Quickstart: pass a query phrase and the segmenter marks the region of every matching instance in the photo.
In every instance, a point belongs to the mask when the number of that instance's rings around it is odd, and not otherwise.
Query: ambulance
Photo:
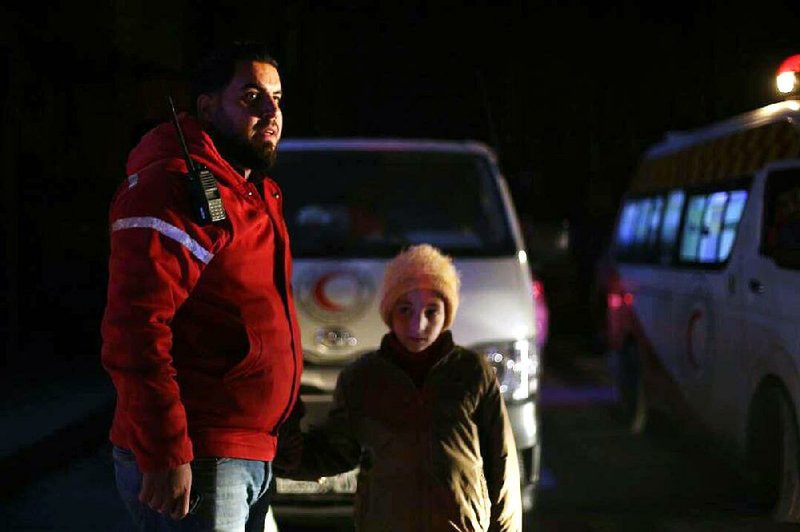
[[[608,281],[608,332],[613,372],[622,408],[634,431],[643,431],[656,413],[684,423],[741,465],[750,503],[781,521],[800,522],[800,439],[798,435],[800,404],[800,74],[799,54],[786,60],[778,70],[777,85],[785,100],[686,133],[672,133],[646,151],[620,207],[611,252],[614,273]]]
[[[400,250],[412,244],[430,243],[452,257],[462,280],[460,307],[452,328],[455,341],[485,355],[495,369],[508,410],[520,459],[524,507],[531,509],[539,476],[540,445],[537,404],[540,352],[546,337],[547,310],[541,284],[532,275],[516,212],[493,150],[480,142],[400,139],[328,139],[288,139],[281,142],[278,159],[272,174],[284,192],[284,212],[290,234],[293,259],[293,288],[301,331],[305,363],[300,392],[306,408],[303,426],[318,425],[329,409],[338,374],[345,365],[378,348],[388,329],[379,316],[380,287],[386,263]],[[354,471],[315,482],[298,482],[278,477],[274,502],[276,518],[285,522],[325,516],[350,516],[358,471]]]

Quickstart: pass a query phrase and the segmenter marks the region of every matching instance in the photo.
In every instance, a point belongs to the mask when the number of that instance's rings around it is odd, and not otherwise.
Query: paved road
[[[765,518],[748,514],[743,503],[740,483],[733,469],[713,454],[712,449],[671,430],[663,429],[643,437],[630,434],[611,407],[595,405],[551,406],[543,410],[542,429],[544,437],[543,459],[546,469],[537,509],[528,530],[562,532],[593,531],[662,531],[691,532],[797,530],[797,528],[774,524]]]
[[[607,370],[606,357],[578,356],[568,341],[551,347],[542,397],[543,478],[536,510],[526,524],[526,530],[553,532],[660,531],[670,532],[769,531],[798,530],[796,525],[776,524],[747,510],[740,480],[735,469],[714,452],[714,447],[663,422],[655,424],[643,435],[633,434],[618,414],[615,395]]]
[[[744,510],[735,473],[725,464],[719,462],[712,450],[672,431],[664,430],[645,437],[631,435],[615,415],[611,403],[613,396],[599,359],[575,358],[571,362],[551,367],[545,375],[542,397],[543,479],[536,511],[527,518],[526,530],[553,532],[657,531],[684,532],[793,530],[797,528],[772,524],[766,519],[750,515]],[[130,531],[113,486],[113,476],[108,450],[104,445],[91,455],[77,460],[65,468],[29,485],[12,499],[0,503],[0,530]],[[280,532],[298,532],[302,530],[330,530],[332,526],[324,525],[312,529],[283,526]]]

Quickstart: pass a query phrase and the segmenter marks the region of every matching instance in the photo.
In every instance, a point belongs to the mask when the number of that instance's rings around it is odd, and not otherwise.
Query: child
[[[355,527],[362,531],[520,531],[522,518],[517,457],[512,431],[494,372],[484,357],[454,344],[450,330],[459,302],[459,278],[451,260],[432,246],[423,244],[406,249],[387,265],[382,289],[381,316],[392,332],[385,335],[378,351],[367,354],[344,368],[337,382],[332,409],[323,426],[313,428],[303,438],[302,457],[297,468],[282,475],[297,479],[309,479],[337,474],[360,466],[355,507]]]

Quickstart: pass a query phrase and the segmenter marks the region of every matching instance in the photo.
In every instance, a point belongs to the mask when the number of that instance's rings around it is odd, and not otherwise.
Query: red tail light
[[[612,310],[616,310],[623,306],[632,306],[634,302],[634,297],[632,293],[626,292],[621,294],[613,292],[608,294],[607,299],[608,304],[608,308]]]
[[[634,297],[632,293],[623,290],[618,272],[614,272],[607,277],[607,301],[608,309],[613,310],[617,310],[624,306],[632,306],[634,301]]]
[[[533,295],[537,302],[540,298],[544,298],[544,290],[542,282],[537,279],[533,279]]]
[[[536,341],[538,349],[541,351],[546,344],[549,332],[549,310],[547,305],[543,283],[538,278],[533,278],[532,287],[536,318]]]

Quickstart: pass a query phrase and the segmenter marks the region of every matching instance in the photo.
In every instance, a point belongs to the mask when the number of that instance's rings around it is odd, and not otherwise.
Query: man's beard
[[[276,157],[276,146],[268,142],[262,146],[258,146],[239,137],[229,136],[220,131],[216,128],[210,128],[209,133],[213,140],[217,149],[226,161],[236,167],[248,169],[259,174],[265,172],[271,168],[275,161]]]

